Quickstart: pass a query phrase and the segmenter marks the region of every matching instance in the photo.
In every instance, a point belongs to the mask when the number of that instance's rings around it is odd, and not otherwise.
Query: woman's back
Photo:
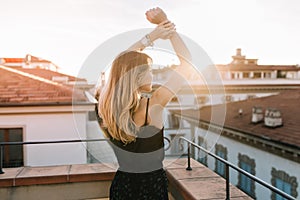
[[[164,158],[164,143],[163,128],[160,129],[153,125],[148,124],[148,108],[150,99],[148,98],[146,99],[147,103],[144,113],[145,114],[140,116],[144,121],[143,125],[139,127],[135,141],[134,141],[125,145],[122,141],[111,138],[111,143],[118,161],[120,170],[128,172],[138,172],[136,173],[153,171],[162,168],[162,162]]]

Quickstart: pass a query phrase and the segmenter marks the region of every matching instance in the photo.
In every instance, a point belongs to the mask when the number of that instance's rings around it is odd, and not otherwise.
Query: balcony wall
[[[1,199],[18,200],[33,200],[37,199],[50,200],[63,200],[96,199],[108,197],[109,193],[109,188],[115,172],[115,165],[98,163],[96,164],[69,165],[42,167],[31,167],[11,168],[3,169],[5,174],[0,175],[0,195]],[[164,163],[169,182],[169,187],[170,199],[176,199],[180,200],[185,199],[225,199],[226,194],[225,185],[225,180],[206,167],[193,160],[192,162],[193,171],[186,171],[187,160],[183,158],[179,159],[166,159]],[[231,199],[252,199],[235,187],[230,185],[231,195]]]

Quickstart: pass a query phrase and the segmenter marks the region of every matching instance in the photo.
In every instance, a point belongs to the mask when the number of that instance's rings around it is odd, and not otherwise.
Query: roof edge
[[[79,105],[94,105],[97,103],[91,102],[50,102],[48,103],[11,103],[1,104],[0,102],[0,108],[3,107],[18,107],[35,106],[37,107],[42,106],[62,106]]]

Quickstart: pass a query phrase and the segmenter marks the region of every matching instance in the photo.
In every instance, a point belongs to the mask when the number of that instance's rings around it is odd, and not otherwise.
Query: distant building
[[[26,58],[0,58],[0,64],[5,66],[19,68],[37,68],[50,70],[54,71],[58,71],[59,67],[50,61],[27,54],[25,57]]]
[[[191,107],[217,104],[254,98],[268,96],[289,89],[296,89],[300,88],[300,65],[258,65],[258,59],[248,59],[243,55],[241,53],[241,49],[236,49],[236,55],[232,56],[232,61],[228,64],[217,64],[213,66],[207,66],[190,80],[186,83],[178,94],[177,99],[180,103],[181,107]],[[153,69],[154,79],[153,81],[159,84],[163,84],[168,78],[172,70],[173,66],[169,66],[161,69]],[[175,104],[171,103],[170,106]]]
[[[187,147],[180,148],[179,137],[183,136],[190,139],[219,156],[227,160],[295,197],[299,197],[300,193],[299,181],[300,157],[300,128],[299,123],[300,103],[300,65],[258,65],[258,59],[248,59],[241,54],[241,49],[237,49],[236,55],[232,56],[232,61],[228,64],[218,64],[214,66],[209,66],[200,72],[205,79],[209,80],[210,85],[198,77],[188,81],[181,91],[171,101],[168,105],[165,114],[165,135],[170,139],[173,146],[165,153],[169,156],[182,155]],[[281,199],[273,193],[265,190],[248,178],[232,171],[230,177],[231,181],[252,197],[256,199]],[[212,158],[206,157],[204,153],[195,149],[191,152],[198,160],[224,177],[225,170],[224,165]],[[154,80],[160,84],[164,84],[172,68],[154,69]],[[217,114],[225,107],[224,127],[222,123],[222,114]],[[213,82],[220,77],[221,81]],[[218,73],[211,68],[216,68]]]
[[[186,83],[174,98],[170,101],[164,114],[165,124],[165,130],[166,136],[170,139],[176,138],[173,142],[175,145],[177,138],[181,135],[187,135],[192,127],[184,121],[178,120],[174,115],[173,110],[198,109],[204,106],[215,105],[264,97],[278,94],[279,92],[289,90],[296,90],[300,89],[300,76],[295,76],[300,72],[300,68],[296,65],[291,66],[287,65],[257,65],[257,59],[246,59],[246,57],[241,54],[241,49],[237,49],[237,54],[231,57],[233,58],[231,63],[223,65],[219,64],[214,66],[208,66],[198,73],[202,75],[194,76],[193,80],[186,81]],[[154,86],[154,89],[167,80],[174,66],[171,66],[163,68],[152,70],[154,76],[153,81],[158,84]],[[180,154],[184,152],[174,145],[175,147],[169,149],[166,153],[168,155]],[[278,72],[288,75],[284,77],[278,76],[274,76],[275,73],[280,73]],[[221,80],[216,81],[216,76],[220,76]],[[215,67],[218,70],[210,70]],[[270,73],[273,75],[268,78]],[[289,77],[294,77],[294,79],[288,78]],[[180,130],[177,129],[180,125]],[[258,76],[259,74],[263,76]]]
[[[96,101],[93,98],[86,90],[76,86],[75,82],[77,78],[54,71],[50,70],[51,66],[51,62],[42,60],[37,60],[33,57],[26,56],[26,60],[16,59],[2,59],[2,64],[0,67],[0,141],[8,142],[19,141],[48,141],[61,140],[84,139],[88,138],[89,118],[89,112],[94,111]],[[33,166],[43,166],[79,163],[86,163],[88,159],[87,154],[86,145],[79,143],[71,144],[31,145],[4,147],[4,167]],[[84,79],[79,79],[83,84],[88,85]],[[40,63],[39,68],[36,64]],[[20,66],[17,66],[19,62]]]
[[[226,113],[224,125],[220,119],[212,120],[212,115],[217,113],[222,109],[222,105],[205,106],[198,110],[180,110],[171,112],[175,115],[191,125],[190,132],[184,136],[192,139],[201,146],[207,149],[238,166],[261,179],[273,185],[294,197],[298,198],[300,194],[300,175],[299,171],[300,167],[300,105],[300,90],[293,90],[283,91],[276,95],[261,98],[249,99],[242,101],[226,103]],[[262,189],[259,184],[255,184],[252,180],[238,173],[231,172],[230,178],[232,182],[252,197],[258,199],[277,199],[276,194]],[[221,175],[224,175],[225,166],[221,163],[210,157],[206,157],[203,153],[194,150],[193,155],[201,162]]]
[[[223,80],[252,79],[295,79],[300,80],[300,65],[258,65],[258,59],[247,59],[246,56],[242,55],[240,47],[236,51],[236,55],[232,56],[232,61],[228,64],[217,64],[216,67],[220,73]]]
[[[95,85],[88,85],[87,81],[85,79],[79,78],[58,72],[60,68],[52,62],[50,61],[27,54],[24,58],[0,58],[0,65],[14,69],[40,77],[47,79],[51,81],[56,82],[67,85],[76,85],[76,87],[79,87],[85,89],[90,89]]]

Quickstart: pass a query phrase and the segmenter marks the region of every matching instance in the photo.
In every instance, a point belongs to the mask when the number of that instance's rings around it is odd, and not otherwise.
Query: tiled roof
[[[299,148],[300,146],[300,90],[287,90],[289,91],[284,91],[277,95],[270,96],[261,98],[250,99],[242,101],[227,103],[226,108],[226,115],[225,120],[224,127],[228,128],[273,141],[279,143],[287,144]],[[281,111],[282,116],[283,120],[283,126],[275,128],[271,128],[264,126],[263,122],[256,124],[251,123],[252,109],[255,106],[260,106],[264,110],[267,108],[275,108]],[[213,106],[207,106],[200,109],[200,118],[201,121],[210,122],[211,120],[211,112],[213,107],[215,113],[223,107],[219,105]],[[181,115],[198,120],[199,119],[195,117],[199,111],[192,110],[188,110],[180,113]],[[241,117],[239,114],[239,109],[242,109],[243,113]],[[223,120],[221,120],[216,123],[219,123]],[[176,111],[177,113],[180,111]]]
[[[4,64],[5,63],[23,63],[24,62],[24,58],[1,58]]]
[[[82,102],[86,102],[87,100],[86,96],[84,95],[83,91],[79,91],[74,92],[72,87],[67,86],[27,73],[19,71],[19,70],[3,66],[0,65],[0,106],[7,106],[11,104],[15,105],[16,104],[20,105],[27,104],[40,104],[38,105],[47,104],[57,104],[72,103],[73,94],[77,101]]]
[[[16,68],[20,71],[35,75],[49,80],[52,80],[53,77],[68,77],[68,81],[72,81],[70,82],[77,81],[85,81],[87,80],[83,79],[68,75],[58,72],[50,70],[38,68]]]
[[[41,58],[36,57],[28,54],[25,59],[27,61],[26,59],[29,55],[30,57],[30,62],[41,62],[46,63],[50,63],[52,62]]]
[[[27,59],[26,59],[29,54],[24,58],[1,58],[3,63],[22,63],[28,61]],[[40,58],[33,56],[30,55],[30,59],[29,61],[31,62],[50,63],[52,62],[41,58]]]

